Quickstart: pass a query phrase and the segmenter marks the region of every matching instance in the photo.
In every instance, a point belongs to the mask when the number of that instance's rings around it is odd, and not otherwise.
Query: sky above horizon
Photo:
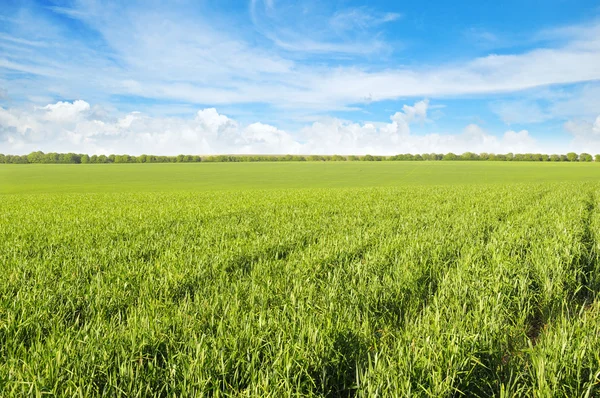
[[[111,1],[89,0],[59,1],[0,0],[0,153],[23,154],[36,150],[98,154],[118,153],[187,154],[250,153],[277,154],[366,154],[494,152],[600,153],[600,2],[587,0],[503,1],[426,2],[275,0],[169,1]]]

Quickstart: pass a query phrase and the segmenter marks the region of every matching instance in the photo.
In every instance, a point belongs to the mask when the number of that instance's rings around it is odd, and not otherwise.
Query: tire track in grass
[[[493,211],[486,214],[487,224],[482,229],[475,220],[466,224],[462,228],[467,227],[468,234],[459,238],[454,235],[451,228],[446,232],[446,236],[464,241],[462,245],[454,247],[439,243],[440,247],[449,248],[447,252],[436,258],[436,264],[425,265],[421,264],[417,269],[415,275],[407,285],[407,290],[402,292],[400,301],[382,302],[376,309],[378,313],[387,314],[387,324],[394,327],[391,337],[383,335],[380,346],[376,353],[380,353],[382,348],[387,350],[386,345],[406,344],[410,343],[411,351],[396,355],[409,356],[433,344],[433,338],[437,339],[441,336],[428,336],[425,330],[419,331],[420,327],[415,325],[421,322],[437,322],[436,307],[442,304],[446,309],[447,305],[445,295],[440,292],[446,278],[453,279],[453,274],[461,268],[461,264],[466,265],[477,259],[476,253],[484,251],[498,228],[507,223],[517,215],[521,214],[530,208],[531,204],[536,203],[547,195],[550,191],[545,189],[526,199],[506,202],[508,208],[497,213]],[[419,363],[404,366],[414,369],[410,377],[411,391],[429,391],[434,395],[440,393],[440,390],[430,390],[433,386],[428,387],[425,379],[431,375],[431,369],[425,368],[419,370]],[[405,322],[398,322],[398,318],[394,312],[405,311],[416,299],[418,301],[416,310],[412,316],[403,318]],[[481,203],[484,213],[490,208],[485,197]],[[478,373],[470,370],[471,377],[478,380],[485,380],[485,377],[478,377]],[[362,385],[368,384],[369,375],[361,375]],[[488,361],[483,357],[478,361],[482,364],[492,361],[495,357],[490,357]],[[411,336],[406,343],[401,343],[404,335]],[[377,357],[370,358],[369,363],[377,363]],[[429,355],[423,352],[419,355]],[[387,338],[387,343],[382,339]],[[460,389],[457,385],[456,392]],[[476,209],[475,203],[471,203]],[[432,343],[428,338],[432,337]],[[469,212],[470,208],[464,210]]]
[[[597,236],[592,227],[594,215],[598,212],[597,193],[595,190],[591,190],[586,205],[585,214],[582,220],[583,224],[583,233],[581,239],[581,243],[584,248],[584,254],[577,260],[577,268],[581,269],[579,281],[581,288],[576,294],[576,296],[581,305],[587,306],[591,305],[591,303],[597,296],[600,287],[598,281],[598,271],[599,265]]]
[[[464,273],[465,281],[451,273],[451,269],[447,271],[448,281],[444,282],[446,276],[442,277],[441,283],[447,285],[444,289],[437,292],[435,297],[430,304],[423,307],[419,316],[424,321],[432,317],[437,318],[437,309],[441,304],[446,315],[442,313],[442,317],[448,317],[446,321],[442,321],[441,328],[444,322],[450,322],[446,327],[459,328],[465,336],[456,338],[473,338],[473,347],[461,353],[456,359],[455,375],[446,380],[451,383],[446,391],[453,391],[452,395],[464,395],[485,396],[498,387],[493,385],[494,380],[498,381],[494,368],[501,361],[503,356],[501,350],[487,352],[492,346],[504,344],[502,336],[496,332],[490,331],[491,335],[480,341],[476,336],[469,336],[468,331],[471,327],[467,324],[476,320],[470,317],[478,315],[477,304],[479,295],[487,295],[491,293],[484,287],[490,283],[496,283],[493,277],[486,282],[487,275],[480,280],[468,273],[485,270],[481,267],[490,260],[492,247],[488,248],[494,242],[503,240],[494,240],[494,235],[498,233],[500,227],[509,223],[532,208],[531,205],[538,203],[548,195],[549,190],[543,190],[526,201],[521,201],[515,206],[497,216],[497,220],[487,224],[482,230],[481,240],[473,246],[468,246],[455,263],[456,274]],[[460,290],[465,283],[474,283],[473,288],[465,290],[465,302],[448,302],[448,294],[458,299],[461,295],[453,291]],[[415,383],[413,389],[422,389],[432,394],[441,394],[444,389],[440,386],[426,384]],[[456,308],[456,314],[465,313],[462,317],[454,319],[452,313],[452,305],[460,306],[464,309]],[[497,338],[497,342],[486,341],[490,338]],[[422,370],[423,374],[427,374],[426,368]],[[427,336],[425,347],[429,345]],[[420,334],[417,327],[414,333]],[[435,336],[438,340],[443,336]],[[462,365],[461,360],[467,361]],[[479,332],[483,332],[485,337],[485,329]]]
[[[597,396],[600,391],[600,333],[598,329],[598,262],[598,196],[597,187],[591,187],[584,201],[584,207],[580,221],[581,231],[577,241],[583,249],[564,267],[576,273],[576,284],[567,290],[568,296],[559,309],[551,312],[536,331],[529,350],[525,350],[525,383],[530,389],[528,394],[542,396]]]
[[[547,289],[545,278],[551,278],[554,271],[538,273],[542,271],[535,266],[536,258],[531,256],[540,255],[533,252],[532,241],[528,240],[523,244],[522,251],[526,254],[522,261],[526,264],[531,262],[527,277],[530,283],[531,298],[530,313],[526,321],[525,343],[512,348],[503,355],[500,367],[506,369],[501,374],[501,385],[520,391],[519,395],[532,394],[535,377],[528,375],[529,370],[534,368],[531,357],[544,334],[563,318],[569,314],[580,312],[581,306],[590,300],[581,294],[590,290],[581,288],[585,285],[569,283],[568,274],[565,278],[560,272],[572,272],[576,274],[578,280],[585,281],[589,279],[590,269],[594,269],[597,264],[595,249],[596,242],[592,235],[590,223],[596,208],[596,200],[593,192],[589,192],[583,200],[584,208],[580,223],[583,232],[574,238],[570,245],[582,244],[583,250],[575,252],[570,259],[565,259],[554,266],[560,268],[557,275],[561,288],[557,293],[544,293],[543,288]],[[543,244],[539,237],[536,244]],[[569,297],[566,301],[561,297]],[[557,301],[563,300],[557,306]],[[496,394],[501,392],[497,389]],[[543,232],[542,228],[538,234]]]
[[[550,190],[546,189],[533,197],[530,202],[522,203],[509,210],[501,212],[496,218],[496,220],[485,225],[485,227],[481,228],[482,232],[481,243],[482,248],[487,247],[490,242],[491,237],[495,234],[499,227],[508,223],[512,217],[515,217],[525,212],[529,209],[531,204],[539,203],[542,200],[550,193]],[[433,283],[435,287],[433,290],[429,300],[425,300],[419,311],[418,317],[419,316],[423,315],[433,297],[437,292],[439,284],[445,275],[460,263],[464,253],[463,253],[462,249],[457,255],[455,254],[448,257],[446,272],[430,283]],[[476,234],[477,230],[473,232]]]
[[[592,188],[588,188],[589,192],[583,200],[584,208],[580,223],[582,228],[581,234],[578,238],[578,243],[582,246],[582,251],[572,258],[570,264],[565,264],[565,269],[573,271],[577,273],[577,286],[567,292],[572,298],[567,304],[567,308],[555,309],[552,303],[544,308],[536,306],[529,322],[530,326],[527,336],[533,348],[535,347],[542,333],[554,319],[562,316],[565,311],[569,313],[577,313],[581,307],[589,307],[598,294],[597,277],[598,262],[597,243],[596,238],[591,226],[594,214],[597,210],[597,200],[595,192]]]

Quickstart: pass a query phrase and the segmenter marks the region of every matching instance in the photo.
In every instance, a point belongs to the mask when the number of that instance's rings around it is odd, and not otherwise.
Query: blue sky
[[[458,2],[312,1],[255,0],[245,1],[54,1],[0,0],[0,153],[26,153],[33,150],[99,153],[330,153],[481,152],[600,152],[600,4],[596,1],[472,1]]]

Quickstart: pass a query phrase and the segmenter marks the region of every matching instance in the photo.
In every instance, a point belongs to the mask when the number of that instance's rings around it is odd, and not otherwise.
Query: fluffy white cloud
[[[518,132],[512,131],[507,131],[500,137],[486,132],[480,127],[474,124],[468,125],[461,134],[440,134],[434,133],[422,135],[411,134],[410,125],[413,122],[426,120],[429,105],[427,100],[418,102],[413,106],[404,106],[402,112],[398,112],[390,117],[392,123],[370,123],[360,124],[331,118],[325,121],[315,123],[303,129],[302,133],[306,140],[304,147],[306,153],[374,154],[391,155],[402,153],[445,153],[449,152],[462,153],[467,151],[501,153],[512,152],[519,153],[540,151],[539,144],[524,130]]]
[[[237,122],[211,108],[200,110],[192,119],[151,117],[138,112],[129,113],[120,118],[98,118],[98,112],[94,113],[87,102],[79,100],[72,103],[62,102],[28,110],[22,109],[0,109],[0,148],[6,151],[22,153],[39,149],[47,151],[68,151],[98,153],[126,153],[137,154],[146,153],[167,154],[190,153],[202,154],[225,153],[295,153],[299,146],[288,133],[266,124],[256,123],[243,127]]]
[[[600,115],[598,115],[594,122],[582,120],[576,121],[571,120],[565,123],[564,127],[566,131],[573,135],[572,146],[580,151],[595,152],[600,152]]]
[[[46,120],[62,123],[71,123],[80,119],[84,114],[90,110],[90,105],[86,102],[82,100],[77,100],[71,103],[67,102],[58,102],[55,104],[50,104],[40,109],[47,111],[44,114]]]
[[[364,154],[368,153],[375,154],[394,154],[402,152],[416,152],[413,143],[417,137],[410,137],[410,123],[417,121],[425,121],[429,104],[428,99],[416,103],[412,106],[404,105],[402,111],[396,113],[390,117],[391,123],[384,124],[380,123],[369,123],[361,124],[333,118],[314,123],[310,126],[304,128],[301,132],[306,142],[304,146],[308,153],[315,153]]]
[[[94,108],[80,99],[72,103],[62,102],[32,109],[0,109],[0,147],[4,153],[25,153],[35,150],[64,152],[154,154],[287,154],[370,154],[391,155],[401,153],[491,152],[498,153],[543,151],[527,131],[508,131],[499,136],[486,132],[476,124],[468,125],[460,134],[411,134],[411,123],[426,121],[429,103],[426,99],[411,106],[407,105],[391,116],[389,123],[373,122],[357,123],[334,118],[324,119],[302,128],[295,135],[261,122],[243,125],[211,108],[199,110],[193,118],[169,117],[152,117],[135,111],[118,118]],[[593,135],[600,138],[600,116],[593,125],[569,125],[576,137]]]

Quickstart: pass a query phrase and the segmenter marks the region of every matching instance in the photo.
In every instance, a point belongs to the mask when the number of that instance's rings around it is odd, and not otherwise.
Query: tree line
[[[586,153],[579,154],[572,152],[565,154],[535,154],[531,153],[517,154],[510,153],[502,154],[465,152],[461,154],[450,153],[400,154],[392,156],[386,156],[364,155],[360,156],[352,155],[345,156],[339,155],[223,155],[208,156],[190,155],[165,156],[149,155],[143,154],[138,156],[128,155],[94,155],[70,153],[46,153],[38,151],[25,155],[8,155],[0,154],[0,163],[11,164],[34,164],[38,163],[55,164],[142,163],[182,163],[205,162],[269,162],[302,161],[458,161],[462,160],[469,161],[523,161],[554,162],[600,162],[600,154],[593,155]]]

